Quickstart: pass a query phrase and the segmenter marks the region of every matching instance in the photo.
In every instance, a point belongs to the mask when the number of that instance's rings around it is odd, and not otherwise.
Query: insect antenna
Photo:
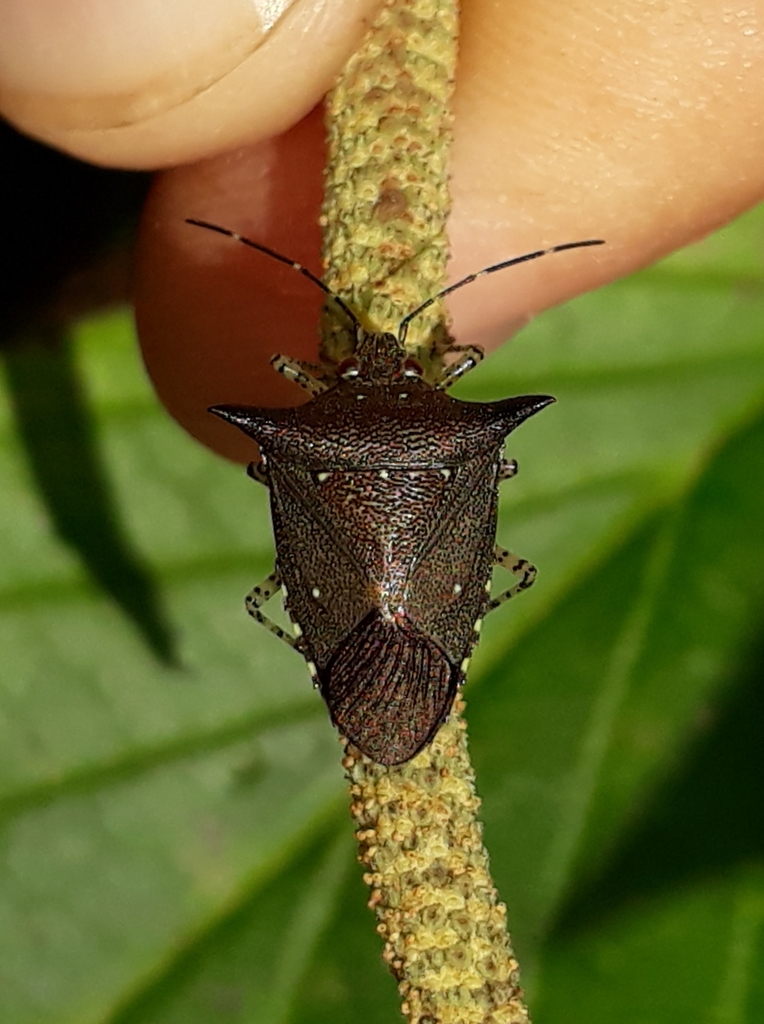
[[[404,344],[409,324],[413,319],[440,299],[445,297],[460,288],[480,278],[515,265],[537,259],[546,255],[576,248],[593,246],[605,244],[604,240],[591,239],[582,241],[561,244],[545,249],[534,251],[487,267],[464,278],[434,295],[402,319],[399,325],[398,338],[400,345]]]
[[[247,238],[231,230],[212,223],[187,217],[186,223],[219,233],[235,240],[284,264],[297,271],[322,290],[345,314],[358,332],[363,330],[360,320],[350,307],[338,296],[330,290],[322,280],[301,264],[261,244]]]

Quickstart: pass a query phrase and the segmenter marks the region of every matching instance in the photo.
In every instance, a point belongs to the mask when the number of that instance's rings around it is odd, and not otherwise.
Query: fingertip
[[[540,4],[497,5],[490,0],[474,0],[463,9],[452,160],[453,212],[448,226],[454,255],[449,274],[456,279],[489,264],[541,247],[597,236],[607,240],[604,248],[555,255],[490,278],[454,295],[452,311],[471,341],[492,348],[532,314],[616,279],[708,234],[760,200],[764,193],[763,128],[764,78],[760,73],[764,44],[756,12],[749,8],[733,12],[714,0],[697,0],[679,9],[670,5],[658,11],[639,0],[626,0],[616,8],[605,0],[592,0],[584,6],[553,0]]]
[[[322,111],[318,108],[288,133],[223,156],[158,175],[145,209],[136,254],[134,296],[137,326],[144,360],[160,399],[175,418],[195,437],[225,456],[245,463],[254,457],[253,444],[240,433],[208,413],[210,407],[222,404],[282,406],[303,402],[305,394],[271,369],[270,360],[275,353],[315,362],[322,293],[293,270],[228,238],[186,223],[188,217],[215,223],[270,247],[321,274],[319,217],[324,153]]]
[[[283,132],[307,113],[319,100],[364,33],[379,0],[222,0],[214,5],[205,0],[179,0],[125,4],[110,0],[80,0],[62,5],[58,0],[9,0],[3,7],[0,40],[0,109],[18,128],[77,157],[108,166],[151,169],[192,162]]]

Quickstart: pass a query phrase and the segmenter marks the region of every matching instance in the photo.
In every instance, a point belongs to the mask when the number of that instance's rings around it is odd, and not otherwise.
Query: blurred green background
[[[0,441],[0,1022],[12,1024],[384,1024],[399,1019],[394,981],[386,974],[355,855],[335,737],[301,660],[244,615],[241,597],[271,569],[273,556],[265,490],[191,440],[162,412],[144,376],[123,296],[129,244],[147,179],[80,165],[1,129],[0,154],[12,177],[5,192]],[[764,700],[764,207],[704,242],[626,281],[544,315],[467,379],[455,393],[470,399],[549,391],[560,401],[513,436],[507,452],[520,462],[520,477],[503,486],[499,538],[541,567],[537,587],[489,618],[466,692],[471,739],[495,877],[505,900],[536,1024],[760,1024],[764,1019]]]

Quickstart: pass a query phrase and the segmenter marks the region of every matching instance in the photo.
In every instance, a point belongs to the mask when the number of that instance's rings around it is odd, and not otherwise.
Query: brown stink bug
[[[312,393],[311,402],[285,409],[222,405],[209,410],[248,434],[260,447],[262,461],[249,467],[250,476],[269,487],[277,556],[275,571],[246,597],[249,613],[301,652],[339,730],[372,760],[388,766],[408,761],[428,743],[448,714],[465,674],[485,613],[534,583],[536,570],[529,562],[494,544],[499,482],[515,475],[517,464],[502,457],[505,438],[522,422],[555,400],[547,395],[520,396],[487,403],[467,402],[448,397],[445,389],[479,361],[483,353],[473,347],[453,347],[460,357],[433,383],[426,381],[421,365],[404,351],[408,323],[436,300],[483,275],[560,250],[603,243],[598,240],[570,243],[509,260],[476,273],[439,293],[403,319],[397,334],[366,332],[355,313],[310,272],[277,253],[216,225],[191,219],[190,223],[230,236],[297,269],[326,292],[354,326],[354,355],[335,366],[312,367],[278,355],[272,362],[278,370]],[[260,607],[281,588],[295,638],[267,619]],[[515,586],[492,598],[491,574],[497,563],[518,577]]]

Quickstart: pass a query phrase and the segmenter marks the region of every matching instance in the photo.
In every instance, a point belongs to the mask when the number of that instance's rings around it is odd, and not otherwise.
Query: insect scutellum
[[[194,219],[191,223],[233,238],[296,269],[320,288],[354,326],[353,354],[330,367],[314,366],[277,355],[273,367],[310,392],[313,401],[283,410],[226,404],[209,410],[240,429],[260,445],[261,461],[250,465],[249,475],[269,488],[277,557],[274,572],[246,596],[248,613],[301,653],[338,729],[363,753],[386,766],[408,761],[428,743],[447,716],[464,677],[486,613],[533,584],[537,570],[528,561],[495,544],[499,483],[516,475],[517,463],[502,456],[506,437],[525,420],[555,400],[549,395],[526,395],[493,402],[466,402],[450,397],[445,390],[482,358],[482,350],[469,346],[452,346],[458,358],[433,382],[426,379],[420,361],[405,352],[406,331],[412,320],[436,301],[480,277],[550,253],[603,243],[592,239],[543,249],[490,266],[440,291],[403,318],[396,334],[367,330],[356,313],[310,271],[278,253],[218,226]],[[280,590],[295,633],[291,636],[264,615],[262,606]],[[515,584],[494,598],[490,580],[497,565],[515,575]]]

